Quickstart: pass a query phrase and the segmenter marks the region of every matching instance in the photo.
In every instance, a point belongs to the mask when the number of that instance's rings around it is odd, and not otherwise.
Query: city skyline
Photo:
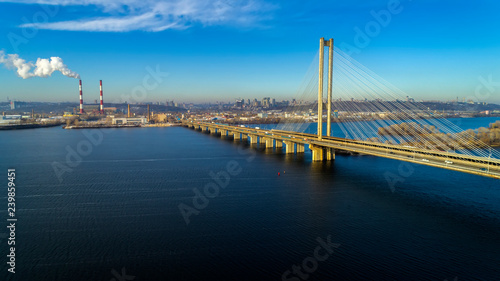
[[[25,0],[20,3],[0,1],[1,12],[0,27],[4,35],[0,40],[0,49],[7,54],[17,54],[25,60],[34,62],[39,58],[61,57],[70,69],[80,74],[84,84],[84,99],[90,101],[98,97],[99,89],[98,81],[103,80],[106,102],[124,102],[123,96],[130,96],[151,72],[160,73],[160,80],[147,80],[155,87],[148,87],[145,97],[136,102],[175,100],[181,102],[200,102],[233,101],[239,97],[274,97],[278,100],[297,98],[296,93],[309,67],[317,65],[316,58],[318,37],[334,37],[336,46],[416,100],[450,100],[474,97],[480,102],[500,103],[500,98],[487,93],[488,85],[500,79],[499,63],[500,39],[494,35],[500,24],[493,19],[500,4],[490,1],[458,4],[448,1],[437,4],[430,1],[378,1],[368,4],[357,1],[348,4],[337,2],[330,3],[310,2],[306,5],[296,1],[281,2],[255,1],[162,1],[158,2],[141,1],[52,1],[52,3],[67,3],[63,6],[39,5],[48,1]],[[66,77],[57,72],[50,77],[22,79],[13,71],[0,66],[1,99],[44,101],[77,101],[78,80]],[[450,11],[442,15],[441,10]]]

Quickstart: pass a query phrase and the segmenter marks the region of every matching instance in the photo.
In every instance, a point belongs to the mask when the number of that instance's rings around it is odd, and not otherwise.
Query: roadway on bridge
[[[379,143],[324,136],[320,140],[317,135],[287,131],[261,129],[238,126],[231,126],[222,124],[202,122],[190,122],[184,121],[183,125],[205,128],[221,129],[233,133],[238,133],[274,139],[277,141],[289,141],[300,144],[314,145],[326,148],[332,148],[338,151],[345,151],[398,160],[408,162],[473,174],[500,179],[500,160],[449,152],[425,150],[420,148],[414,148],[406,146]]]

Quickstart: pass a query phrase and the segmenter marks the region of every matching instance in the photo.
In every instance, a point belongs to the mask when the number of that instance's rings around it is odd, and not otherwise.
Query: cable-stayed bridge
[[[289,118],[280,123],[273,129],[264,129],[225,125],[193,120],[183,120],[183,124],[192,128],[240,141],[245,141],[270,148],[283,149],[287,153],[303,153],[306,148],[311,150],[313,161],[327,161],[335,159],[335,152],[347,152],[364,154],[410,162],[495,178],[500,178],[500,153],[483,142],[494,135],[485,130],[477,133],[471,130],[464,131],[450,121],[429,110],[421,103],[415,102],[404,93],[339,50],[334,50],[333,39],[327,40],[320,38],[319,67],[311,66],[297,94],[298,101],[316,100],[315,107],[317,114],[313,116],[317,124],[317,130],[313,133],[304,132],[310,123],[293,120],[294,116],[311,115],[311,109],[307,110],[300,106],[291,106],[285,110]],[[336,123],[342,132],[332,132],[332,123]],[[325,68],[325,48],[328,48],[328,62]],[[326,118],[326,129],[323,125]],[[340,134],[344,137],[333,137]],[[328,94],[324,100],[324,92]]]

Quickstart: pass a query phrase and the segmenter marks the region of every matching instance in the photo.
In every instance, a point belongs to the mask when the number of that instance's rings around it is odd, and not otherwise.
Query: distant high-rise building
[[[16,109],[24,107],[28,106],[26,102],[15,101],[11,101],[11,109]]]
[[[266,97],[262,99],[261,106],[265,108],[269,108],[270,106],[270,98],[268,97]]]

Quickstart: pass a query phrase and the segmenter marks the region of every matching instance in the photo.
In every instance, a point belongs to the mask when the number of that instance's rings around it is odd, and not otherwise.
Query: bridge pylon
[[[322,140],[323,132],[323,87],[324,65],[324,48],[329,46],[328,65],[328,77],[327,100],[327,136],[331,136],[331,123],[332,107],[331,109],[332,101],[332,97],[333,57],[333,53],[334,43],[333,38],[325,40],[323,36],[320,40],[319,61],[319,71],[318,94],[318,125],[317,132],[319,140]]]

